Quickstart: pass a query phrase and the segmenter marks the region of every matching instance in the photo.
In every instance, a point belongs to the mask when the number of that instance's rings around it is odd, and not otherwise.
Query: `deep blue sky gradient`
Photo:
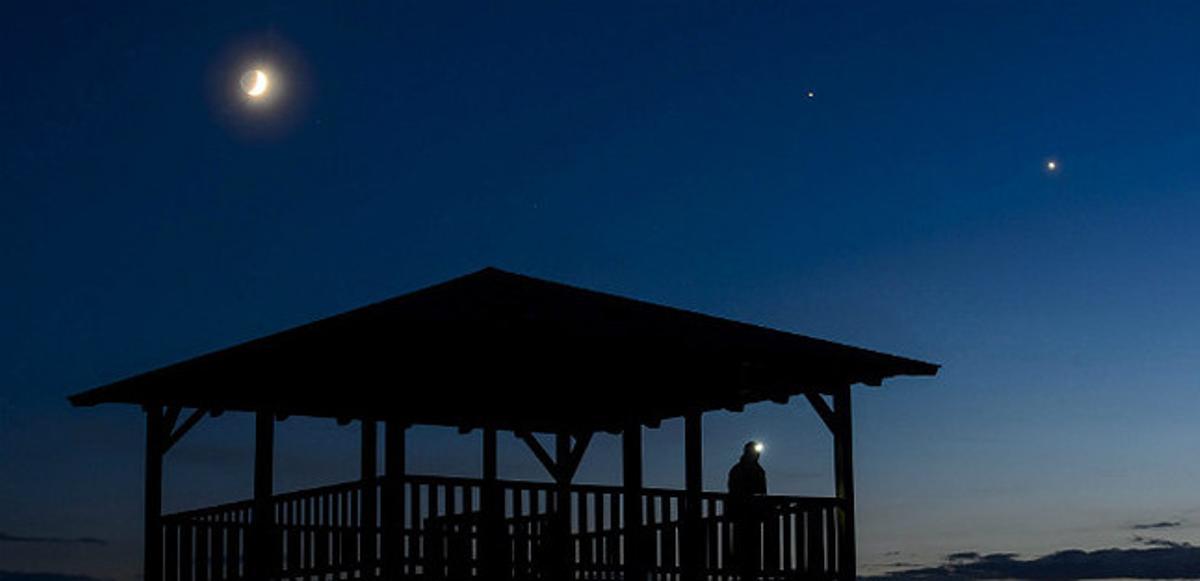
[[[72,572],[131,579],[140,567],[142,421],[135,408],[69,409],[64,395],[489,265],[943,363],[940,377],[856,390],[861,572],[882,572],[893,562],[929,564],[954,551],[1009,551],[1031,556],[1071,547],[1131,546],[1136,522],[1180,521],[1162,533],[1177,541],[1195,539],[1200,519],[1197,363],[1200,359],[1200,233],[1200,65],[1195,2],[975,2],[467,3],[26,3],[8,8],[0,36],[0,457],[0,533],[21,537],[107,539],[107,544],[0,541],[0,569]],[[706,482],[716,488],[746,437],[764,437],[773,491],[829,493],[829,439],[809,409],[765,404],[738,416],[715,414],[709,421]],[[249,495],[251,422],[230,414],[202,425],[168,457],[168,509]],[[356,429],[292,419],[280,426],[279,487],[339,481],[354,476]],[[414,469],[469,474],[478,468],[476,436],[425,428],[409,442]],[[289,81],[269,119],[230,96],[227,81],[256,59],[266,59]],[[648,433],[651,482],[682,482],[680,425]],[[587,480],[613,479],[614,442],[602,438],[582,471]],[[502,468],[510,476],[543,477],[529,454],[506,437]],[[1048,158],[1060,159],[1061,172],[1043,170]]]

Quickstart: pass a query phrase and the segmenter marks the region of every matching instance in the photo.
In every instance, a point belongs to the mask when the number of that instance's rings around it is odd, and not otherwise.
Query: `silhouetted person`
[[[758,462],[760,455],[758,443],[752,441],[745,444],[742,455],[738,463],[731,468],[728,475],[728,492],[733,499],[745,499],[757,495],[765,495],[767,491],[765,471]]]
[[[765,495],[767,491],[765,471],[759,463],[760,448],[758,443],[752,441],[745,444],[741,458],[730,470],[728,476],[728,487],[729,497],[727,506],[728,516],[734,526],[733,547],[733,558],[744,580],[752,579],[758,571],[761,542],[760,507],[755,497]]]

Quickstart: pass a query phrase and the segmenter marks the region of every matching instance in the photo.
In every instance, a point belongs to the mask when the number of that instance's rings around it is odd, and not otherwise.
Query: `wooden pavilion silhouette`
[[[855,573],[854,490],[852,462],[851,385],[878,385],[889,376],[937,374],[936,365],[550,282],[489,268],[405,295],[218,351],[72,396],[74,406],[120,403],[142,405],[147,417],[145,488],[145,581],[200,581],[234,579],[427,579],[548,580],[587,579],[650,580],[853,578]],[[732,525],[726,494],[701,489],[701,419],[706,411],[733,410],[761,401],[785,402],[802,395],[834,434],[836,497],[822,498],[771,495],[756,499],[759,516],[752,525]],[[253,499],[173,514],[161,514],[163,457],[198,421],[227,412],[251,412],[256,416]],[[362,424],[361,480],[280,494],[272,487],[274,424],[291,416],[323,417]],[[405,429],[417,424],[483,431],[481,478],[409,474],[405,467]],[[685,490],[650,488],[643,485],[643,429],[673,418],[685,418]],[[594,433],[622,435],[622,485],[577,485],[572,479]],[[497,433],[505,430],[523,439],[552,477],[550,483],[504,480],[497,477]],[[736,566],[732,551],[751,534],[757,539],[752,575]],[[377,468],[377,424],[384,423],[383,471]],[[556,445],[548,452],[533,434],[552,434]]]

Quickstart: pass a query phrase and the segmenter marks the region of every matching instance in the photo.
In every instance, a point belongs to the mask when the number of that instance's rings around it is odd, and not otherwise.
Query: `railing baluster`
[[[314,523],[316,564],[314,568],[317,571],[325,571],[331,569],[332,559],[331,541],[329,533],[330,527],[330,509],[327,495],[322,494],[315,499],[316,517],[316,522]]]
[[[195,578],[200,581],[209,581],[210,553],[209,546],[209,528],[205,522],[199,522],[196,527],[195,540],[196,548],[195,555],[196,567]]]
[[[714,523],[716,519],[714,501],[702,495],[700,499],[700,529],[698,542],[702,552],[699,562],[703,572],[713,572],[717,570],[716,551],[716,543]]]
[[[297,570],[301,574],[310,569],[308,565],[309,555],[311,552],[311,546],[308,540],[308,533],[310,529],[310,517],[308,509],[309,504],[307,499],[303,498],[295,499],[296,509],[296,529],[293,533],[296,539],[296,556]]]
[[[741,534],[741,531],[734,531],[730,520],[727,515],[722,515],[726,517],[720,520],[721,554],[721,559],[723,567],[727,573],[732,573],[735,568],[735,560],[733,554],[733,545],[741,540],[733,538],[735,534]],[[728,508],[727,506],[722,508]]]
[[[344,520],[344,511],[343,500],[340,493],[333,492],[329,494],[332,512],[331,535],[333,546],[334,564],[339,570],[342,569],[345,563],[343,530]]]
[[[435,579],[444,578],[444,555],[438,518],[441,514],[443,499],[444,487],[439,483],[429,483],[426,501],[426,513],[424,525],[426,556],[429,577]]]
[[[179,552],[180,570],[180,581],[193,581],[193,567],[194,567],[192,538],[193,526],[190,522],[186,523],[182,523],[179,538],[180,548]]]
[[[592,565],[602,565],[606,564],[604,557],[604,548],[605,536],[607,532],[613,529],[611,522],[605,525],[604,499],[603,494],[595,491],[592,495],[593,511],[596,535],[593,540],[592,549]]]
[[[165,523],[165,540],[164,563],[165,572],[164,579],[167,581],[177,581],[178,577],[179,562],[178,549],[178,532],[179,524],[173,521]]]
[[[286,507],[277,499],[269,505],[272,527],[267,531],[265,536],[269,544],[269,557],[267,561],[267,569],[274,574],[283,572],[284,568],[285,539],[283,535],[286,530]]]
[[[241,528],[240,511],[235,509],[230,511],[226,516],[228,527],[226,541],[226,564],[227,562],[226,578],[231,580],[236,579],[240,579],[242,575],[241,567],[243,559],[241,549]]]
[[[298,501],[286,501],[283,505],[285,516],[286,525],[282,527],[281,533],[284,540],[283,544],[286,553],[284,562],[289,575],[295,576],[300,568],[300,540],[297,516],[297,507]]]
[[[327,553],[324,566],[334,570],[339,564],[339,548],[336,536],[338,511],[336,499],[330,494],[322,494],[323,516],[323,527],[324,539],[321,543],[327,547]]]
[[[526,558],[523,529],[524,516],[524,489],[514,486],[512,490],[512,515],[511,534],[513,549],[513,566],[518,578],[524,577],[524,565]]]
[[[353,489],[344,493],[347,507],[345,520],[346,528],[343,534],[346,539],[347,562],[352,565],[352,571],[360,568],[363,561],[360,551],[361,547],[359,540],[359,534],[363,530],[362,525],[364,521],[359,511],[361,507],[359,489]]]
[[[464,534],[466,539],[466,555],[469,565],[467,569],[468,576],[474,577],[478,575],[479,562],[477,541],[480,529],[482,515],[476,508],[475,496],[478,488],[473,485],[463,488],[463,512],[467,517]]]
[[[423,532],[424,524],[423,520],[424,510],[423,491],[425,486],[419,481],[409,482],[409,493],[408,497],[409,507],[406,516],[408,520],[408,533],[406,536],[408,545],[409,573],[415,577],[427,570],[424,560]]]
[[[831,573],[839,572],[837,555],[835,550],[838,537],[837,532],[837,513],[841,508],[830,507],[820,509],[825,515],[825,552],[827,565],[826,570]]]
[[[530,501],[528,505],[531,515],[529,522],[530,568],[530,575],[536,577],[544,565],[542,541],[544,536],[541,525],[543,517],[551,509],[550,504],[553,500],[540,489],[530,487]]]
[[[220,570],[217,580],[224,581],[236,578],[236,565],[233,561],[234,557],[234,553],[232,545],[236,538],[236,534],[234,531],[235,524],[233,523],[234,517],[231,512],[226,512],[221,514],[219,520],[221,524],[221,530],[220,549],[221,555],[220,564]]]
[[[657,546],[657,556],[655,560],[659,563],[658,568],[660,572],[668,571],[673,568],[673,558],[669,558],[667,546],[669,542],[670,514],[670,496],[659,494],[654,494],[654,502],[659,506],[655,510],[655,522],[652,526],[658,530],[652,539]]]
[[[624,512],[622,505],[627,499],[623,498],[623,493],[619,492],[613,492],[609,494],[610,504],[610,517],[613,521],[613,527],[614,535],[609,539],[610,563],[614,568],[614,572],[618,567],[623,567],[625,562],[623,556],[622,550],[626,537],[625,533],[626,529],[626,525],[624,521]]]
[[[456,484],[448,484],[445,490],[444,504],[445,508],[444,513],[445,524],[442,530],[442,538],[445,549],[444,558],[446,565],[446,575],[450,578],[458,579],[464,555],[460,552],[459,541],[461,537],[461,520],[455,517],[461,514],[459,510],[460,504],[459,494],[462,488]]]
[[[303,562],[307,570],[313,570],[316,568],[315,545],[315,529],[316,521],[314,509],[315,501],[311,496],[303,501],[304,513],[304,521],[305,528],[302,534],[303,553]]]
[[[214,581],[219,581],[224,578],[224,564],[226,559],[224,549],[224,537],[225,527],[221,520],[223,515],[215,514],[209,518],[210,528],[210,578]]]
[[[577,533],[573,536],[570,548],[571,560],[576,570],[581,573],[588,568],[590,551],[588,545],[588,539],[589,527],[587,493],[583,491],[574,491],[574,498],[576,507],[574,529]]]
[[[776,505],[763,516],[763,540],[764,570],[773,573],[781,570],[780,561],[780,542],[781,510],[786,510],[786,505]]]
[[[794,559],[794,547],[792,530],[794,517],[795,507],[790,507],[787,511],[781,515],[782,539],[781,537],[782,557],[782,570],[786,572],[791,572],[795,570]]]
[[[548,565],[545,561],[544,541],[546,532],[542,526],[545,515],[553,511],[553,497],[539,488],[531,488],[530,493],[535,500],[531,500],[532,517],[530,522],[531,566],[531,575],[536,576]]]
[[[328,500],[326,495],[321,495],[314,499],[315,517],[313,524],[314,542],[314,553],[315,563],[313,568],[317,571],[325,571],[330,565],[330,544],[328,536]]]
[[[324,494],[325,516],[325,534],[328,545],[328,562],[327,566],[335,569],[340,567],[340,548],[337,535],[340,513],[338,500],[333,493]]]
[[[342,491],[337,493],[336,497],[339,505],[338,538],[340,550],[339,562],[341,570],[349,571],[353,566],[355,560],[350,532],[352,525],[352,495],[347,491]]]
[[[824,528],[823,521],[824,511],[820,509],[811,509],[804,512],[806,527],[805,533],[806,543],[806,571],[812,573],[820,573],[825,571],[823,532]]]

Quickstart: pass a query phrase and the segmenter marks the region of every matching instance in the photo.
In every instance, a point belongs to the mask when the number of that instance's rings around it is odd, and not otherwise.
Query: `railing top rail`
[[[185,520],[193,518],[210,516],[242,510],[250,510],[253,506],[253,500],[245,500],[186,510],[162,515],[161,520]]]
[[[311,498],[317,496],[358,490],[364,485],[364,481],[358,480],[276,494],[272,499],[275,503]],[[242,500],[163,515],[163,519],[175,520],[209,516],[252,508],[253,500]],[[756,496],[756,501],[776,506],[788,505],[803,506],[840,506],[844,501],[835,497],[810,497],[779,495]],[[425,485],[443,485],[469,487],[481,487],[485,481],[478,478],[425,475],[405,475],[400,479],[406,483]],[[512,489],[553,491],[557,484],[546,482],[501,479],[496,482],[503,488]],[[574,492],[600,494],[624,494],[624,487],[617,485],[589,484],[571,484],[570,489]],[[646,487],[642,489],[644,495],[683,498],[687,496],[686,490]],[[700,493],[703,500],[726,500],[730,497],[724,492],[707,491]],[[376,486],[385,483],[389,478],[382,476],[376,479]]]
[[[835,507],[843,504],[844,500],[836,497],[820,497],[767,494],[751,496],[752,502],[764,503],[774,505],[780,505],[791,504],[809,506],[828,506]],[[730,494],[722,492],[703,492],[700,497],[705,500],[719,500],[726,501],[730,499]]]

